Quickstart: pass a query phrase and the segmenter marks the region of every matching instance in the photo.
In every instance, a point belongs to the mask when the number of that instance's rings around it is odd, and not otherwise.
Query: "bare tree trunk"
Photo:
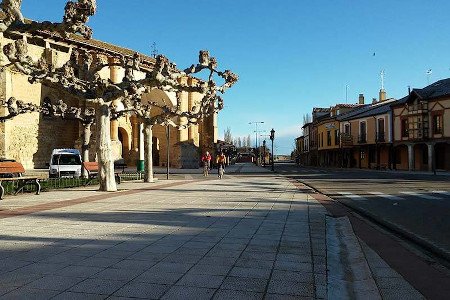
[[[88,124],[83,124],[83,128],[82,145],[82,156],[83,162],[88,162],[89,160],[89,148],[91,133],[91,127],[92,123],[86,123]],[[83,178],[87,178],[88,174],[87,170],[83,168],[82,173]]]
[[[152,129],[153,125],[145,123],[144,124],[144,157],[145,161],[144,176],[144,182],[154,182],[153,169],[153,138]]]
[[[98,176],[100,183],[100,191],[117,191],[117,188],[115,180],[114,167],[114,163],[111,157],[112,150],[110,134],[110,113],[109,106],[103,102],[98,109],[96,113],[97,135],[97,153],[98,161],[99,165]]]

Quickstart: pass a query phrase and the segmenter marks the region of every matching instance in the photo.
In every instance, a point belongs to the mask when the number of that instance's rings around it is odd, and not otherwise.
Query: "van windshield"
[[[55,165],[81,165],[81,160],[79,156],[78,155],[66,154],[62,154],[58,155],[54,155],[52,159],[52,164]]]

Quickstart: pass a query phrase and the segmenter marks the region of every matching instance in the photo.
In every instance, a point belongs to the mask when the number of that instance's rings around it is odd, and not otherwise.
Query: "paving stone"
[[[213,298],[213,299],[217,300],[221,299],[226,300],[230,299],[237,300],[248,300],[246,299],[252,300],[252,299],[256,300],[263,299],[263,293],[259,293],[246,291],[232,290],[225,290],[219,289],[216,293]]]
[[[179,273],[159,272],[155,272],[151,270],[149,270],[140,275],[136,278],[135,277],[134,281],[161,284],[173,284],[179,280],[183,275],[183,273]]]
[[[19,287],[29,283],[43,277],[41,274],[25,273],[16,270],[11,272],[1,274],[0,277],[0,286],[4,286],[6,287],[8,286]]]
[[[177,285],[186,286],[190,286],[208,288],[218,288],[221,284],[225,277],[226,276],[213,275],[191,274],[188,273],[179,280],[176,284]]]
[[[314,297],[314,287],[312,283],[306,283],[290,281],[276,280],[271,280],[267,292],[273,294],[290,295],[299,296]]]
[[[226,277],[221,287],[219,288],[223,289],[236,290],[245,291],[264,292],[267,284],[268,280],[264,279],[251,278],[237,277]]]
[[[292,295],[280,294],[274,294],[270,293],[266,295],[265,300],[312,300],[315,298],[313,297],[293,296]]]
[[[184,263],[190,263],[194,264],[198,262],[203,257],[199,255],[179,255],[175,252],[166,257],[161,261],[165,262]]]
[[[80,293],[67,291],[60,294],[51,299],[60,300],[87,300],[85,299],[94,300],[99,300],[104,299],[108,296],[103,295],[88,293]]]
[[[305,272],[286,271],[284,270],[273,270],[272,277],[273,280],[278,281],[291,281],[295,282],[312,283],[314,282],[313,273]]]
[[[209,257],[205,257],[201,259],[198,263],[201,264],[215,266],[215,265],[232,266],[236,263],[237,259],[238,258],[228,257],[223,257],[211,256]]]
[[[150,268],[156,264],[157,262],[150,261],[146,261],[130,259],[125,259],[127,260],[122,260],[115,264],[111,266],[111,268],[118,269],[131,269],[142,270],[146,270]]]
[[[112,280],[129,281],[134,278],[143,273],[143,271],[138,269],[122,269],[109,268],[102,270],[102,271],[92,275],[91,278],[96,278],[106,280]]]
[[[238,259],[235,265],[239,267],[250,268],[251,268],[272,269],[274,262],[270,260],[263,260],[253,259],[242,258]]]
[[[34,263],[23,267],[17,270],[18,271],[23,273],[34,274],[40,274],[45,275],[54,274],[68,265],[64,264],[54,263],[43,263],[37,262],[39,263]]]
[[[217,265],[215,266],[198,264],[193,267],[189,271],[187,274],[192,274],[213,275],[224,275],[228,274],[228,273],[232,267],[228,265]]]
[[[191,299],[194,300],[211,299],[215,291],[215,289],[202,288],[197,287],[175,286],[174,286],[160,299],[174,299],[187,300]]]
[[[276,261],[274,267],[274,269],[298,272],[306,272],[311,273],[313,272],[311,263],[301,263],[286,261]]]
[[[75,292],[86,293],[91,293],[105,295],[109,295],[111,294],[123,286],[127,281],[106,280],[95,278],[89,278],[70,288],[69,291]]]
[[[141,282],[132,282],[127,284],[119,290],[113,294],[113,296],[120,297],[136,298],[155,299],[159,299],[170,287],[169,285],[157,284],[153,284]]]
[[[68,266],[55,272],[55,275],[60,275],[66,277],[82,277],[86,278],[102,271],[104,268],[95,267],[81,266]]]
[[[234,267],[229,274],[229,276],[238,277],[254,278],[269,279],[271,272],[271,268],[267,269],[257,268]]]
[[[44,300],[49,299],[55,296],[60,293],[59,291],[49,290],[39,289],[35,289],[23,287],[12,291],[0,297],[0,299],[23,299],[26,294],[26,299],[40,300],[40,299]]]
[[[91,257],[73,264],[76,265],[82,266],[99,267],[106,268],[111,266],[121,261],[123,259],[119,258],[114,258],[96,257]]]
[[[64,291],[77,284],[84,280],[84,278],[70,277],[66,277],[51,275],[49,275],[42,278],[36,280],[30,283],[26,286],[27,288],[40,289],[44,289],[60,291]]]
[[[149,270],[151,271],[164,273],[162,272],[175,273],[185,273],[194,265],[191,263],[178,263],[164,262],[160,262],[154,266]]]

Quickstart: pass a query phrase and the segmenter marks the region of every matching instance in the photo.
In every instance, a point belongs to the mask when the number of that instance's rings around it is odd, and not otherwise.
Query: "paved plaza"
[[[282,177],[251,165],[242,165],[229,168],[223,180],[218,180],[214,174],[205,179],[199,176],[192,179],[159,180],[155,183],[124,182],[117,193],[98,192],[92,187],[45,192],[38,196],[27,194],[6,197],[0,204],[0,299],[125,299],[129,298],[164,299],[326,299],[328,289],[334,296],[341,279],[334,277],[327,279],[327,271],[333,264],[327,264],[327,231],[332,224],[326,224],[326,210],[303,189]],[[404,293],[420,297],[418,293],[409,286],[372,251],[363,244],[370,268],[378,268],[391,280],[401,283],[395,290],[406,286]],[[370,295],[379,295],[386,292],[380,285],[378,289]]]

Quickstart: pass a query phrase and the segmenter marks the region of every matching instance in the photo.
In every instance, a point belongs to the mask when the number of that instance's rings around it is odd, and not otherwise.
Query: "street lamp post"
[[[272,171],[274,171],[274,146],[273,148],[275,133],[275,131],[272,127],[272,130],[270,132],[270,139],[272,143],[272,154],[271,152],[272,160]]]
[[[169,167],[170,161],[170,129],[169,124],[167,124],[166,129],[167,147],[166,156],[167,161],[166,168],[166,179],[169,180],[169,174],[170,174],[169,170],[170,166]]]
[[[259,155],[258,142],[258,124],[262,124],[265,122],[263,121],[252,121],[254,122],[249,122],[250,126],[251,124],[255,124],[255,139],[256,137],[255,144],[255,150],[258,151],[257,163],[258,165],[258,160],[260,153]]]
[[[265,158],[266,160],[266,140],[263,140],[263,164],[264,168],[266,164]]]

